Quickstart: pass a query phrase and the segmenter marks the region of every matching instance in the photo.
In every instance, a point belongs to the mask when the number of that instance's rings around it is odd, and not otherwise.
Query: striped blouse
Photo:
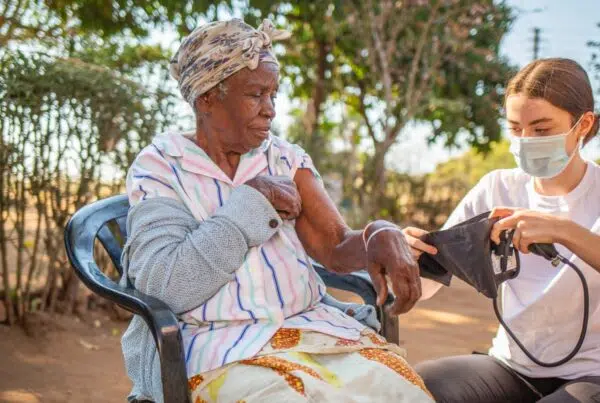
[[[234,274],[234,278],[202,305],[180,316],[180,324],[184,342],[186,363],[189,376],[218,368],[226,364],[255,356],[280,328],[295,328],[315,331],[346,339],[357,340],[364,326],[339,310],[321,303],[326,287],[314,270],[294,228],[295,221],[284,221],[278,232],[266,242],[249,250],[242,265]],[[172,133],[156,137],[138,156],[129,171],[127,179],[127,190],[131,206],[150,197],[170,197],[182,201],[200,223],[210,216],[217,208],[225,203],[234,188],[259,175],[284,175],[293,178],[297,169],[309,169],[319,177],[309,156],[299,147],[274,136],[265,141],[260,147],[242,156],[233,180],[226,175],[192,139],[193,134]]]

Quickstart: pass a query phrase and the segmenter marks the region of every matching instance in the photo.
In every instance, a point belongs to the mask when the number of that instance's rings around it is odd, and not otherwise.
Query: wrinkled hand
[[[407,227],[402,230],[410,247],[413,254],[415,260],[418,260],[422,253],[428,253],[433,255],[437,254],[437,248],[420,240],[420,237],[428,233],[429,232],[419,228],[413,227]]]
[[[395,301],[389,309],[391,314],[399,314],[408,312],[421,297],[421,284],[419,276],[419,269],[407,240],[402,232],[394,230],[385,230],[377,233],[370,241],[367,248],[367,269],[370,275],[377,293],[377,304],[382,306],[388,295],[387,275],[390,281],[392,290],[395,295]],[[384,221],[377,221],[369,226],[365,235],[366,239],[378,229],[394,225]]]
[[[490,218],[499,217],[500,219],[493,227],[490,237],[497,245],[500,241],[500,233],[505,230],[514,229],[513,244],[521,253],[529,253],[528,247],[533,243],[562,243],[561,235],[563,232],[561,228],[566,220],[564,218],[545,213],[525,209],[498,207],[493,210],[490,214]]]
[[[295,183],[288,176],[258,176],[249,180],[245,184],[252,187],[264,195],[278,213],[282,219],[292,220],[298,217],[301,211],[301,198]]]

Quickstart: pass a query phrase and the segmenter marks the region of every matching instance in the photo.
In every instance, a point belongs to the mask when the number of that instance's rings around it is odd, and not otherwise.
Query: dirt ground
[[[8,328],[0,326],[0,402],[124,402],[130,388],[130,382],[125,375],[120,348],[120,336],[126,327],[127,323],[111,321],[107,316],[95,314],[85,322],[73,317],[41,318],[30,336],[20,328]],[[408,350],[408,359],[412,364],[428,359],[457,354],[470,354],[473,350],[486,351],[497,326],[491,306],[491,302],[463,284],[457,281],[448,289],[443,289],[432,299],[421,303],[409,313],[401,317],[401,345]]]

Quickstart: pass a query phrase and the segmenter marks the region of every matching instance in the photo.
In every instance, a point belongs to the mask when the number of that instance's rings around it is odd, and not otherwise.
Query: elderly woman
[[[432,402],[422,382],[401,356],[403,351],[340,310],[321,303],[326,289],[311,265],[309,256],[336,272],[346,273],[367,267],[376,285],[380,303],[387,295],[386,275],[397,297],[392,309],[395,314],[409,310],[421,294],[418,270],[402,232],[390,223],[376,220],[363,231],[350,230],[327,195],[309,156],[300,148],[270,134],[280,70],[270,42],[283,37],[266,19],[258,30],[237,19],[203,25],[185,39],[171,63],[172,76],[177,79],[183,96],[195,110],[197,125],[194,133],[175,133],[159,136],[138,155],[127,176],[127,189],[132,207],[128,219],[129,240],[122,255],[126,276],[136,289],[165,301],[180,318],[190,390],[193,402],[217,401],[274,402]],[[122,341],[128,374],[134,383],[130,400],[162,400],[159,362],[152,338],[142,319],[135,316]]]

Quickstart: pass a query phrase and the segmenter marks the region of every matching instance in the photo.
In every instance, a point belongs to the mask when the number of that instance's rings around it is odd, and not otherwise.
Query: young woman
[[[580,150],[598,133],[599,117],[594,111],[593,93],[588,76],[580,65],[569,59],[546,59],[533,62],[520,71],[509,83],[506,94],[506,116],[510,126],[511,150],[520,168],[494,171],[488,174],[469,192],[449,218],[446,228],[492,209],[492,216],[501,217],[492,232],[491,239],[498,243],[500,231],[508,229],[515,229],[514,243],[521,253],[521,271],[518,277],[503,284],[501,288],[502,310],[505,321],[529,351],[539,360],[546,362],[558,361],[569,353],[577,342],[581,331],[583,311],[583,293],[581,283],[575,272],[565,266],[553,267],[547,260],[528,252],[530,243],[554,243],[561,253],[582,269],[589,285],[590,315],[586,338],[578,354],[571,360],[557,367],[540,366],[531,361],[501,327],[488,354],[452,357],[422,363],[417,369],[437,402],[600,402],[600,264],[600,166],[581,158]],[[405,231],[415,253],[435,253],[435,249],[416,240],[424,231],[408,227]],[[423,295],[432,295],[438,288],[424,282]]]

